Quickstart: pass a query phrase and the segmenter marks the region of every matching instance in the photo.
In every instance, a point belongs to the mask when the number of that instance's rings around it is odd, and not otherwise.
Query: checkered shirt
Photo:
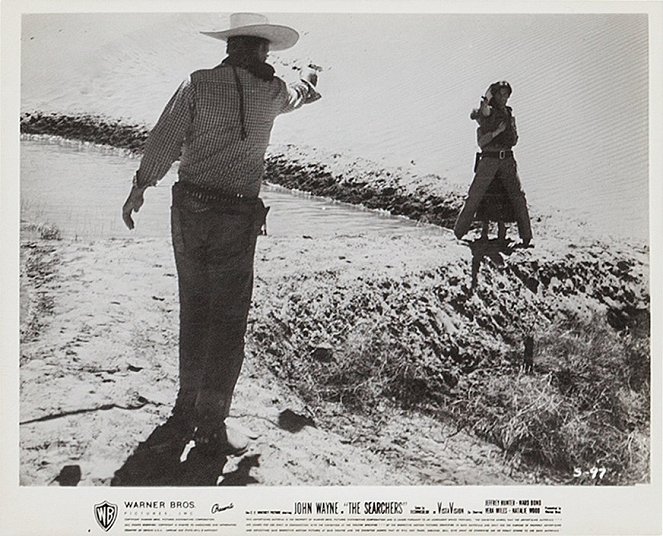
[[[243,139],[240,115],[240,96],[232,66],[220,66],[212,69],[195,71],[182,83],[166,106],[148,138],[135,182],[139,187],[155,185],[167,172],[175,160],[180,159],[179,179],[229,195],[258,196],[264,171],[264,157],[269,141],[274,119],[280,114],[292,111],[319,97],[313,88],[307,82],[301,81],[289,85],[277,77],[265,82],[241,67],[236,69],[242,89],[244,109],[245,140]]]

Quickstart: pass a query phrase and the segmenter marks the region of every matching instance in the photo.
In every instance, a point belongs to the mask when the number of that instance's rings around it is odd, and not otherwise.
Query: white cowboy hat
[[[230,15],[230,28],[223,31],[217,31],[201,32],[202,34],[225,41],[230,37],[237,36],[252,36],[264,38],[270,42],[270,49],[275,51],[288,49],[295,45],[299,38],[298,31],[286,26],[270,24],[267,18],[261,14],[249,13],[234,13]]]

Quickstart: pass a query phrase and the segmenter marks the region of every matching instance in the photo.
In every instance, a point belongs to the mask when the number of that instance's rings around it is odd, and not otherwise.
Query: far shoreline
[[[408,168],[387,166],[368,160],[312,147],[289,145],[269,145],[266,155],[264,181],[286,189],[383,212],[415,221],[448,229],[452,229],[464,201],[469,184],[459,185],[433,173],[419,174]],[[70,114],[35,110],[21,113],[20,130],[22,136],[53,136],[63,140],[111,148],[130,158],[139,158],[150,130],[146,125],[126,120],[91,114]],[[535,245],[537,240],[548,237],[569,236],[578,244],[597,240],[608,244],[619,243],[648,247],[648,237],[614,234],[600,230],[582,219],[550,206],[542,207],[530,206]],[[479,225],[475,223],[472,229],[478,229]]]
[[[270,147],[266,156],[264,181],[290,189],[297,190],[333,200],[372,209],[385,211],[395,216],[403,216],[416,221],[451,228],[462,203],[464,193],[437,175],[416,176],[400,168],[383,168],[372,162],[346,158],[337,153],[322,154],[316,149],[301,150],[293,145]],[[145,125],[134,124],[92,115],[71,115],[36,111],[21,114],[20,130],[22,134],[54,136],[124,150],[133,157],[139,157],[149,132]]]

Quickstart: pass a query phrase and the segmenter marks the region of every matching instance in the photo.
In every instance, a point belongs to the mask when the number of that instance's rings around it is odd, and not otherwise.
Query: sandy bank
[[[22,323],[34,327],[23,331],[21,367],[21,483],[25,485],[57,485],[66,467],[80,470],[80,485],[108,485],[116,471],[125,466],[137,444],[167,417],[175,394],[177,379],[177,305],[175,268],[167,240],[77,242],[45,240],[24,234],[22,283],[25,307]],[[232,417],[259,435],[249,453],[240,460],[232,460],[223,467],[196,467],[163,484],[213,485],[217,482],[272,485],[320,485],[461,484],[534,482],[535,476],[510,466],[495,447],[424,415],[399,410],[386,397],[378,420],[354,414],[338,404],[311,405],[302,398],[294,378],[283,375],[275,359],[274,349],[287,349],[304,362],[310,358],[312,348],[337,335],[338,321],[312,321],[305,336],[301,332],[304,318],[293,324],[290,310],[298,295],[327,291],[330,283],[352,301],[362,299],[364,276],[396,279],[437,262],[436,256],[446,251],[425,242],[410,243],[409,249],[420,261],[405,253],[377,270],[372,257],[392,250],[392,240],[360,236],[318,241],[260,238],[256,270],[255,306],[251,313],[247,360],[240,380]],[[297,338],[284,337],[281,331],[292,325]],[[455,255],[462,256],[464,249],[454,245]],[[298,294],[291,293],[294,285],[301,287]]]
[[[444,414],[413,409],[443,408],[473,385],[473,373],[495,370],[522,359],[522,343],[527,334],[540,338],[557,318],[603,311],[632,326],[645,320],[648,302],[644,285],[647,256],[602,250],[599,246],[582,253],[567,247],[515,251],[498,263],[484,258],[472,289],[472,256],[469,247],[436,237],[382,236],[374,234],[320,240],[260,238],[257,257],[255,294],[248,335],[249,356],[241,378],[233,416],[260,435],[241,468],[230,463],[216,476],[233,479],[246,470],[247,484],[462,484],[528,482],[546,478],[547,470],[513,471],[495,448],[459,430]],[[21,363],[21,481],[25,484],[51,484],[66,465],[80,467],[82,485],[107,485],[135,448],[168,413],[176,388],[177,309],[176,279],[170,246],[166,240],[77,242],[40,239],[25,233],[23,244],[23,325],[33,326],[23,332]],[[341,391],[334,382],[316,383],[337,373],[360,375],[380,393],[373,414],[364,413],[350,390]],[[404,365],[400,378],[379,377],[388,366],[388,355]],[[193,485],[209,482],[210,469],[205,480],[186,481]],[[354,363],[354,372],[343,369],[348,360]],[[514,386],[528,379],[512,377]],[[535,367],[543,366],[535,352]]]

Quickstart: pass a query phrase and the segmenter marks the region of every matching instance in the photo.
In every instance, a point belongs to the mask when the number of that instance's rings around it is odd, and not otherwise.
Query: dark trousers
[[[180,385],[175,410],[190,413],[196,423],[210,419],[222,420],[228,417],[233,393],[244,358],[244,339],[252,294],[254,257],[257,236],[266,214],[262,201],[221,203],[203,211],[194,211],[187,207],[183,194],[175,184],[171,214],[172,239],[178,276],[180,311],[179,350]]]
[[[529,241],[532,237],[530,220],[525,195],[517,171],[516,161],[511,157],[502,159],[490,157],[484,157],[478,162],[475,175],[467,196],[464,206],[455,223],[454,232],[457,238],[462,238],[469,230],[481,202],[492,181],[496,178],[500,180],[512,205],[519,232],[520,238]]]

